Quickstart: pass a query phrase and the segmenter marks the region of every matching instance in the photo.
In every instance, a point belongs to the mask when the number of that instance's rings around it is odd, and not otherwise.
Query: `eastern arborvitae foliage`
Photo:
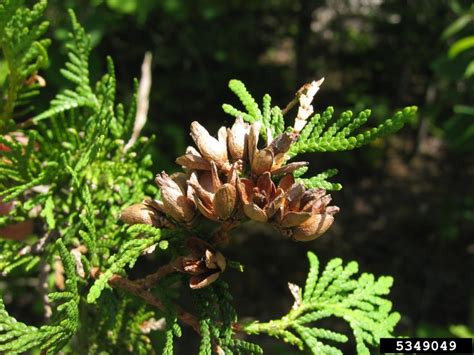
[[[50,324],[39,327],[29,326],[10,317],[5,308],[2,299],[0,299],[0,351],[7,353],[22,353],[34,347],[38,347],[48,353],[53,354],[58,352],[68,343],[79,327],[79,307],[80,297],[78,293],[77,281],[75,263],[72,257],[60,239],[53,244],[55,250],[52,255],[59,254],[63,266],[66,279],[64,283],[64,290],[59,292],[53,292],[48,295],[49,300],[53,302],[58,301],[57,311]]]
[[[308,162],[290,162],[301,153],[350,150],[397,131],[415,113],[415,107],[405,108],[376,127],[363,129],[371,110],[354,113],[347,111],[335,116],[332,106],[321,113],[313,113],[312,101],[323,81],[305,84],[283,109],[273,106],[270,95],[264,95],[261,108],[240,81],[232,80],[229,86],[242,102],[243,110],[224,104],[224,111],[236,118],[232,127],[219,129],[217,140],[197,122],[191,124],[191,135],[197,147],[190,147],[176,160],[184,172],[169,175],[163,172],[156,176],[157,187],[150,182],[156,172],[146,148],[153,140],[140,136],[136,128],[139,115],[138,82],[134,82],[135,94],[127,105],[117,102],[115,73],[112,58],[106,58],[106,73],[95,83],[91,82],[89,70],[90,39],[71,11],[71,32],[66,43],[67,59],[60,72],[71,84],[52,100],[47,111],[35,112],[32,98],[49,80],[39,75],[46,65],[49,40],[42,38],[47,26],[42,17],[47,4],[43,0],[28,8],[22,0],[5,0],[0,5],[0,43],[5,66],[0,116],[0,273],[7,282],[0,284],[0,352],[10,354],[39,349],[47,353],[67,352],[96,353],[173,354],[186,326],[200,336],[199,354],[234,354],[263,353],[262,347],[247,340],[245,334],[266,334],[315,353],[340,353],[336,344],[348,341],[350,335],[328,329],[317,321],[330,317],[342,318],[352,330],[358,353],[365,354],[383,337],[390,336],[399,318],[386,297],[393,279],[365,274],[355,278],[358,269],[355,261],[344,266],[340,259],[333,259],[320,274],[317,257],[309,252],[310,269],[304,290],[289,283],[296,302],[287,315],[269,322],[241,322],[233,306],[233,285],[226,282],[226,269],[244,270],[238,261],[229,261],[224,257],[226,245],[232,242],[232,230],[249,221],[263,223],[282,236],[282,242],[315,240],[331,227],[340,208],[330,205],[331,197],[326,190],[341,190],[341,184],[329,181],[338,171],[331,169],[307,178]],[[44,325],[28,325],[8,312],[14,281],[25,277],[37,280],[35,291],[44,311]],[[137,261],[145,254],[157,270],[139,279],[128,277]],[[288,117],[294,113],[294,123],[288,127]]]
[[[340,343],[348,342],[348,337],[344,334],[315,326],[315,322],[330,317],[338,317],[349,323],[355,337],[358,354],[371,354],[367,345],[376,345],[381,337],[389,337],[400,318],[399,314],[391,311],[392,303],[382,297],[388,293],[393,281],[392,277],[381,277],[376,280],[372,274],[363,273],[358,279],[351,277],[358,272],[358,265],[355,261],[344,266],[342,260],[338,258],[331,260],[321,274],[319,274],[319,261],[315,254],[308,252],[310,267],[304,290],[294,284],[289,283],[289,288],[295,299],[293,306],[290,312],[282,318],[265,323],[254,322],[245,326],[246,332],[250,334],[259,334],[264,333],[281,339],[286,342],[298,346],[302,351],[306,345],[314,354],[343,354],[337,348],[325,342],[329,341]]]
[[[4,59],[8,67],[8,75],[2,84],[2,98],[0,102],[1,115],[0,120],[0,131],[13,126],[15,116],[25,114],[29,109],[30,99],[39,93],[39,87],[44,86],[44,80],[36,73],[41,69],[47,66],[48,62],[47,49],[51,41],[42,37],[48,27],[48,22],[40,20],[46,7],[46,0],[40,1],[31,8],[24,7],[25,0],[4,0],[0,5],[0,45]],[[22,112],[17,112],[21,106],[23,108]]]
[[[416,107],[407,107],[395,113],[392,118],[387,119],[377,126],[369,129],[361,129],[367,122],[371,114],[371,110],[367,109],[355,114],[349,110],[341,113],[338,118],[334,118],[334,108],[330,106],[321,113],[312,114],[314,110],[307,111],[304,92],[306,88],[302,87],[296,95],[294,100],[283,110],[277,106],[271,107],[271,98],[268,93],[263,97],[261,110],[256,102],[248,92],[244,84],[237,80],[231,80],[229,87],[241,100],[247,112],[243,112],[228,104],[224,104],[223,108],[225,112],[235,117],[240,117],[249,122],[262,121],[262,134],[265,135],[268,129],[273,135],[282,133],[284,129],[283,115],[299,102],[298,118],[303,114],[308,121],[299,133],[299,139],[290,147],[288,154],[290,158],[302,153],[315,152],[329,152],[351,150],[370,143],[377,139],[398,131],[416,112]],[[310,188],[318,187],[327,190],[339,190],[343,187],[337,183],[328,182],[327,179],[337,174],[337,169],[331,169],[312,177],[299,180]],[[316,93],[323,79],[315,85]],[[298,176],[303,174],[307,169],[303,170],[297,171]]]

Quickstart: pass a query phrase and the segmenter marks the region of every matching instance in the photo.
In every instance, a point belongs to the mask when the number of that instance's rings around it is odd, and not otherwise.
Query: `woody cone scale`
[[[123,221],[130,224],[140,223],[149,224],[162,228],[181,226],[192,231],[193,226],[202,218],[220,223],[224,226],[236,226],[247,220],[271,224],[284,235],[296,241],[311,241],[323,235],[333,223],[335,214],[339,211],[338,207],[330,205],[331,197],[324,189],[309,189],[295,180],[294,172],[309,163],[305,162],[289,162],[288,152],[306,123],[306,118],[313,112],[310,102],[318,87],[309,87],[300,93],[300,107],[293,132],[285,132],[273,138],[270,128],[266,132],[266,144],[258,144],[262,126],[261,122],[246,123],[239,116],[230,128],[221,127],[218,131],[216,139],[197,120],[191,123],[191,136],[197,147],[187,147],[185,154],[177,158],[176,162],[184,169],[184,173],[177,173],[169,176],[164,172],[156,176],[156,181],[161,191],[161,200],[149,200],[144,203],[131,206],[125,209],[122,214]],[[208,243],[200,239],[193,237],[186,242],[191,254],[181,257],[178,271],[192,275],[190,288],[200,288],[206,286],[216,280],[225,268],[225,257]],[[320,85],[321,81],[310,84]],[[227,231],[231,228],[222,228]]]

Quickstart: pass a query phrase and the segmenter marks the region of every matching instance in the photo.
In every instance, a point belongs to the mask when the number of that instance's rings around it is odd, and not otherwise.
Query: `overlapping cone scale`
[[[226,260],[222,253],[214,249],[212,246],[201,239],[194,237],[186,239],[186,245],[189,251],[189,254],[178,259],[175,266],[178,271],[191,275],[189,285],[191,289],[199,289],[207,286],[218,279],[219,275],[226,270]]]
[[[308,241],[313,240],[321,236],[332,224],[334,220],[334,216],[340,209],[335,206],[329,206],[332,197],[322,189],[305,189],[302,184],[293,183],[286,193],[280,212],[277,216],[275,224],[282,232],[288,235],[293,239],[299,241]]]
[[[191,222],[195,214],[195,205],[188,192],[188,188],[184,174],[177,174],[170,177],[164,172],[157,175],[155,180],[161,191],[161,201],[156,201],[156,207],[162,212],[170,216],[177,221],[182,222]]]
[[[247,154],[248,146],[248,137],[250,130],[250,125],[244,122],[242,118],[238,117],[232,127],[227,129],[227,138],[228,149],[233,161],[243,160]]]
[[[308,241],[318,238],[331,226],[339,209],[334,206],[330,206],[331,196],[321,189],[309,189],[296,181],[293,175],[294,171],[308,164],[307,162],[295,162],[287,163],[288,157],[287,153],[298,136],[297,130],[291,133],[285,132],[273,138],[268,129],[266,145],[259,147],[259,137],[261,130],[261,121],[256,121],[249,125],[239,116],[230,128],[220,127],[216,139],[200,124],[196,121],[191,124],[191,135],[196,147],[188,147],[185,154],[177,158],[176,162],[184,168],[185,173],[179,173],[169,176],[164,172],[157,175],[156,181],[161,191],[161,199],[152,202],[152,214],[149,210],[150,206],[133,206],[123,212],[122,218],[133,221],[141,219],[148,224],[156,224],[153,213],[160,213],[168,216],[175,222],[190,226],[197,221],[197,216],[221,223],[229,221],[228,225],[234,226],[245,217],[252,220],[271,224],[284,234],[298,241]],[[186,267],[188,272],[197,265],[191,264]]]
[[[285,175],[276,187],[271,177],[267,171],[254,182],[249,179],[239,179],[238,188],[245,215],[250,219],[261,222],[269,222],[285,234],[299,241],[307,241],[315,239],[323,234],[331,225],[334,220],[333,216],[339,209],[334,206],[328,207],[331,198],[323,189],[307,189],[301,184],[296,183],[293,176],[289,174]]]
[[[191,125],[191,135],[198,149],[189,146],[185,154],[177,158],[176,162],[188,171],[197,170],[211,170],[210,161],[214,162],[218,169],[224,173],[228,174],[233,166],[237,167],[242,171],[249,170],[254,175],[258,176],[268,171],[275,175],[290,173],[303,166],[307,165],[307,162],[294,162],[286,165],[288,158],[287,153],[297,136],[289,133],[282,133],[273,139],[269,138],[268,145],[259,150],[258,146],[261,124],[258,120],[250,125],[246,123],[239,117],[235,121],[231,128],[220,127],[217,139],[210,135],[208,131],[195,120]]]
[[[136,224],[144,224],[153,225],[157,226],[157,217],[158,211],[148,206],[143,203],[138,203],[140,204],[135,204],[130,206],[121,211],[120,219],[124,222],[131,225]]]
[[[231,217],[237,205],[237,194],[235,186],[236,176],[235,170],[232,170],[227,177],[227,183],[222,182],[216,165],[212,160],[210,163],[211,167],[211,171],[196,171],[192,172],[188,181],[194,201],[201,214],[207,218],[216,221],[225,221]]]

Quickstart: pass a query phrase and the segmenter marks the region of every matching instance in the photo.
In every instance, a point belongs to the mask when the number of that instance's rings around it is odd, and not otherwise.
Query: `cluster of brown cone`
[[[161,200],[148,200],[143,203],[127,207],[122,214],[122,220],[130,224],[142,223],[154,225],[161,228],[171,228],[177,224],[191,228],[202,217],[216,222],[235,226],[247,219],[271,224],[287,236],[297,241],[309,241],[318,238],[332,225],[338,207],[329,205],[331,198],[323,189],[308,189],[303,185],[296,182],[292,172],[308,163],[296,162],[287,164],[287,152],[298,136],[297,132],[281,134],[273,138],[270,130],[266,131],[267,143],[263,148],[257,147],[262,124],[258,121],[251,124],[246,123],[238,117],[231,128],[220,127],[217,139],[210,135],[207,130],[196,121],[191,124],[191,135],[197,147],[188,147],[185,154],[177,158],[176,162],[184,168],[184,172],[174,174],[170,176],[163,172],[157,175],[156,180],[161,192]],[[184,266],[178,269],[186,273]]]

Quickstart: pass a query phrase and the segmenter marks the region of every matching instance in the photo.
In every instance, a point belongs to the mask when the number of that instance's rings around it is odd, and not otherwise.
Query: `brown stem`
[[[140,287],[144,289],[148,289],[150,288],[160,280],[170,274],[176,272],[176,262],[169,262],[171,263],[165,265],[161,267],[155,272],[151,274],[146,276],[145,278],[134,281],[135,284]]]
[[[304,90],[307,90],[307,85],[309,84],[306,84],[301,87],[298,90],[295,94],[294,98],[290,101],[284,109],[282,109],[282,114],[284,115],[290,110],[298,103],[300,98],[304,92]]]
[[[135,282],[122,277],[118,275],[114,275],[108,281],[109,285],[115,288],[119,288],[136,296],[143,299],[147,303],[154,306],[163,311],[167,310],[164,303],[150,292],[141,287],[141,285]],[[179,319],[184,323],[190,326],[199,334],[200,334],[199,322],[198,318],[178,306],[175,306],[175,310]]]
[[[177,271],[176,266],[177,260],[161,267],[155,272],[141,279],[133,281],[116,274],[113,275],[108,281],[109,285],[114,288],[119,288],[142,299],[147,303],[163,311],[167,310],[165,304],[157,297],[147,290],[164,277],[172,273]],[[200,335],[199,319],[176,304],[174,308],[177,314],[178,319],[185,324],[191,326],[196,333]],[[91,276],[94,278],[98,278],[101,272],[96,268],[91,269]],[[242,328],[239,323],[235,323],[231,325],[235,332],[241,332]]]
[[[154,306],[163,311],[165,311],[166,307],[163,302],[147,290],[164,277],[176,271],[176,267],[175,262],[171,262],[161,267],[155,272],[145,277],[145,278],[134,281],[130,280],[119,275],[115,274],[108,280],[109,285],[115,288],[119,288],[142,299],[147,303]],[[199,321],[198,318],[175,304],[175,309],[178,318],[184,323],[190,326],[200,335]],[[100,274],[99,269],[94,269],[90,271],[93,278],[98,278]]]

